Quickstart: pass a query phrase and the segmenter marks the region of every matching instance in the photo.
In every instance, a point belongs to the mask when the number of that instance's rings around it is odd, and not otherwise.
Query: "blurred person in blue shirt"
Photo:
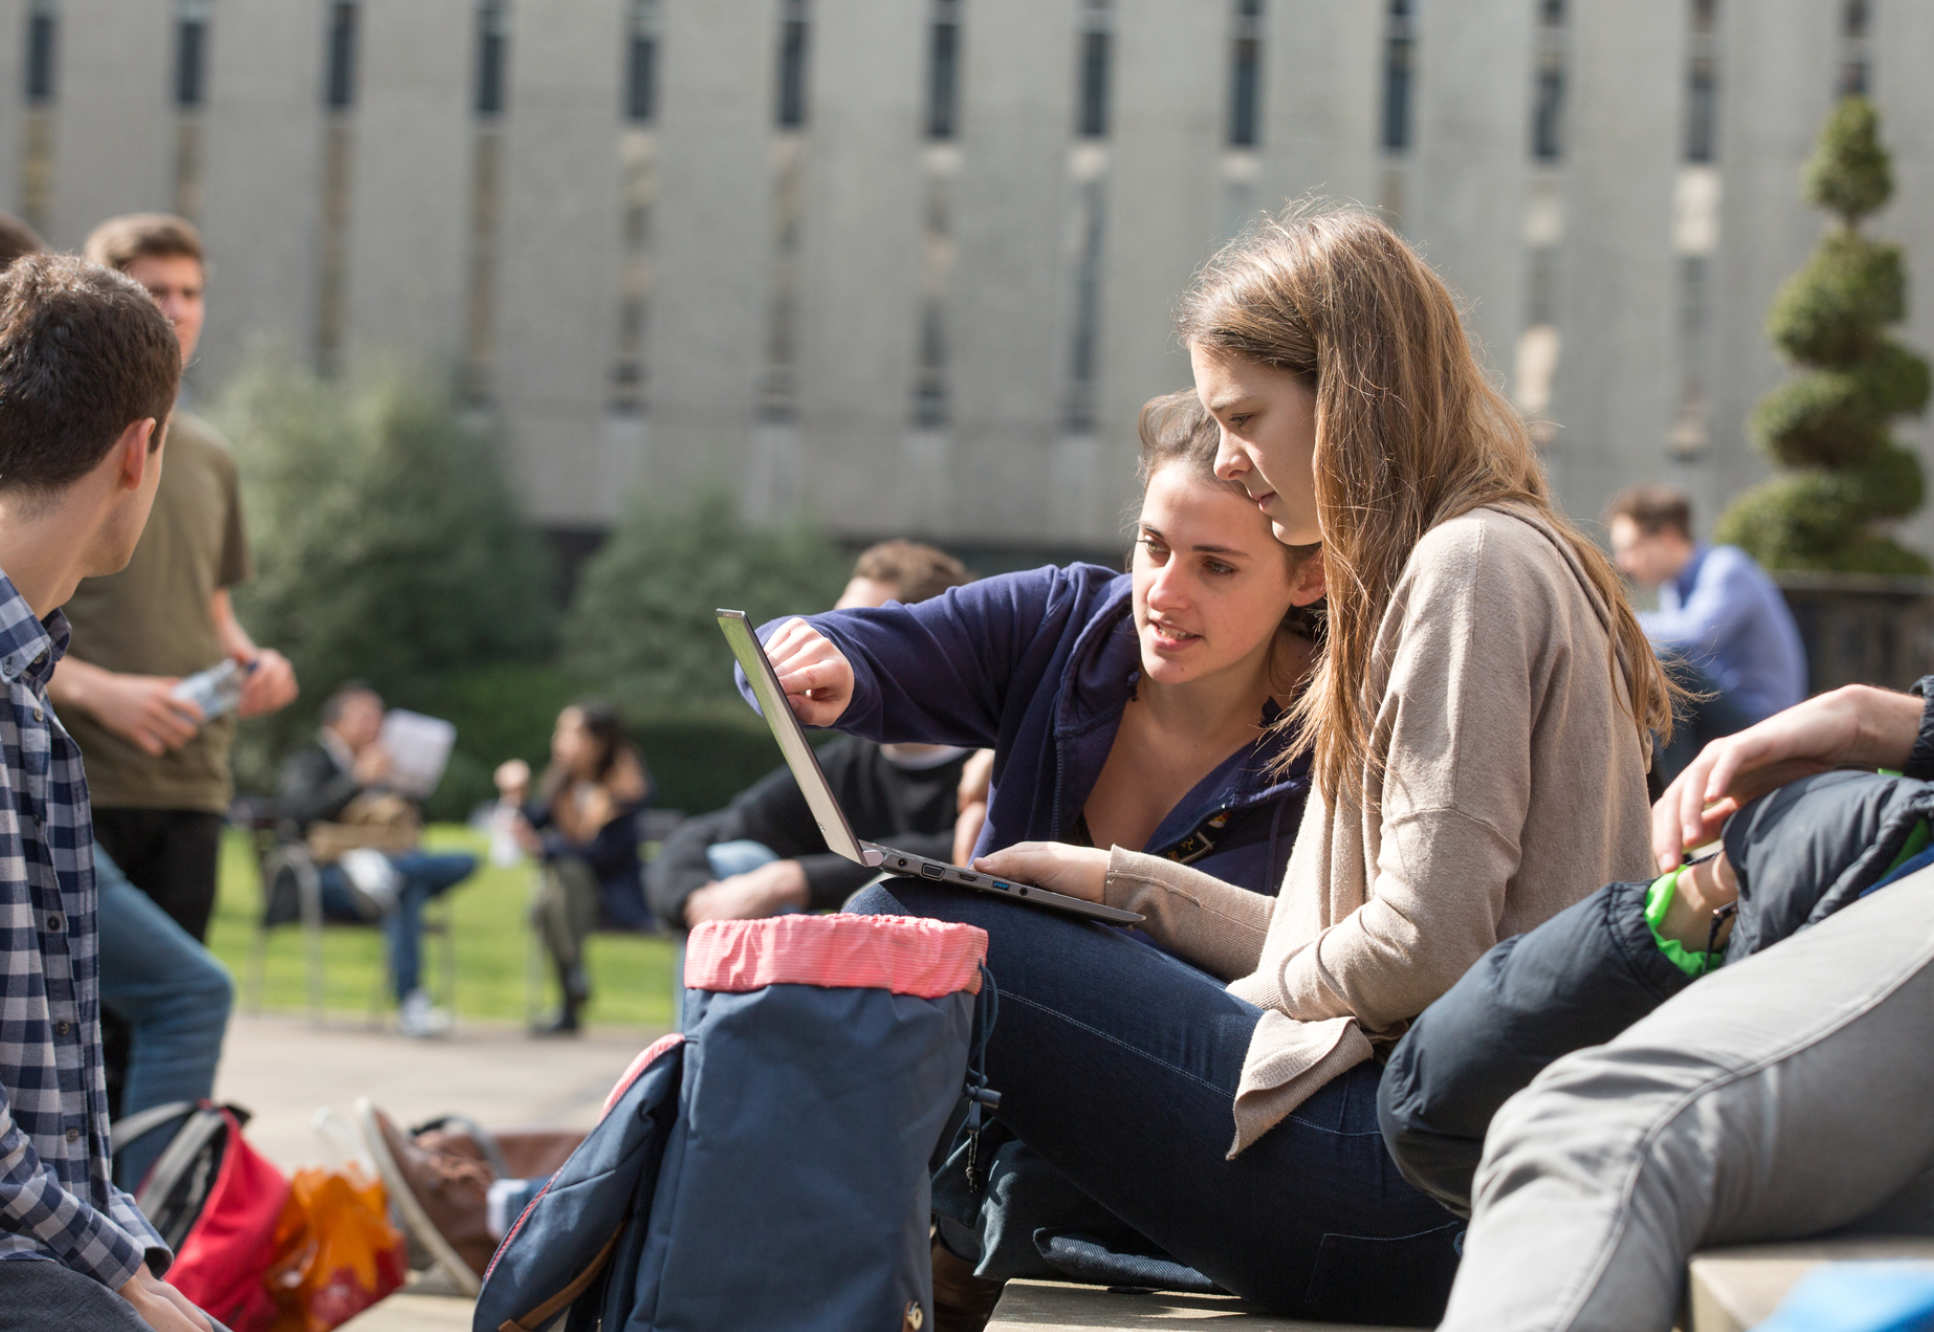
[[[1638,585],[1658,590],[1659,609],[1637,615],[1656,652],[1674,665],[1674,676],[1696,696],[1669,744],[1655,756],[1653,776],[1662,787],[1709,741],[1737,732],[1805,699],[1807,691],[1806,657],[1799,632],[1778,588],[1749,555],[1735,546],[1707,544],[1693,540],[1690,502],[1683,493],[1660,484],[1631,487],[1615,497],[1607,511],[1614,560],[1621,572]]]

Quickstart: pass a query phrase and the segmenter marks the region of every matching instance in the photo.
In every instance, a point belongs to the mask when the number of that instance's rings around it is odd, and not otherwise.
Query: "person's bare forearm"
[[[1848,686],[1844,692],[1857,695],[1858,751],[1852,766],[1898,768],[1905,765],[1917,741],[1926,705],[1923,698],[1869,686]]]
[[[68,654],[60,661],[48,685],[48,695],[57,708],[74,709],[91,714],[95,710],[91,703],[100,686],[112,677],[114,673]]]
[[[211,595],[210,613],[223,653],[234,660],[251,661],[259,654],[259,648],[234,613],[230,596],[226,589],[219,589]]]

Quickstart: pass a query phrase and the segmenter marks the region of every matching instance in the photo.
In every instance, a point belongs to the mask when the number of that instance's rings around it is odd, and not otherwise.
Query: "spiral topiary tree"
[[[1859,234],[1860,221],[1884,204],[1893,190],[1889,158],[1878,137],[1878,116],[1869,100],[1852,95],[1837,105],[1805,170],[1805,198],[1836,218],[1806,266],[1782,286],[1769,313],[1768,332],[1778,348],[1801,371],[1761,400],[1749,424],[1754,439],[1783,468],[1780,474],[1743,495],[1719,520],[1717,539],[1741,546],[1768,568],[1888,574],[1927,574],[1929,561],[1888,536],[1885,527],[1920,508],[1925,486],[1919,459],[1893,442],[1889,424],[1894,417],[1921,414],[1930,396],[1928,361],[1885,334],[1906,312],[1906,282],[1900,247]]]

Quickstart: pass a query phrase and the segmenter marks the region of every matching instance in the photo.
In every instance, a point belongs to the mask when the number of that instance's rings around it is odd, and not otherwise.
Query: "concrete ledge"
[[[341,1326],[343,1332],[471,1332],[474,1304],[467,1298],[413,1293],[410,1287],[388,1297]]]
[[[985,1332],[1075,1332],[1079,1329],[1134,1329],[1182,1323],[1214,1321],[1229,1332],[1320,1332],[1348,1328],[1350,1332],[1397,1332],[1368,1326],[1320,1323],[1273,1317],[1250,1312],[1234,1298],[1167,1292],[1116,1292],[1097,1287],[1035,1281],[1012,1281],[1006,1287]]]
[[[1688,1321],[1685,1332],[1744,1332],[1769,1317],[1790,1289],[1814,1268],[1835,1261],[1907,1260],[1934,1261],[1934,1237],[1881,1237],[1865,1236],[1777,1245],[1757,1245],[1708,1251],[1693,1257],[1689,1271]]]

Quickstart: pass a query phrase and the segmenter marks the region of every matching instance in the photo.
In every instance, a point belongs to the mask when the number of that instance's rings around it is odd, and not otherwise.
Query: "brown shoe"
[[[425,1151],[365,1097],[357,1102],[355,1111],[363,1140],[385,1185],[391,1206],[407,1233],[464,1293],[473,1296],[480,1290],[480,1278],[497,1247],[486,1226],[488,1192],[493,1173],[479,1158],[453,1151]]]
[[[464,1117],[451,1114],[413,1133],[415,1145],[426,1152],[449,1152],[484,1164],[495,1178],[518,1179],[545,1179],[561,1167],[587,1135],[575,1130],[532,1129],[490,1132]]]
[[[1004,1287],[1003,1282],[976,1277],[973,1264],[956,1256],[936,1236],[931,1243],[934,1299],[934,1332],[982,1332],[990,1319]]]

